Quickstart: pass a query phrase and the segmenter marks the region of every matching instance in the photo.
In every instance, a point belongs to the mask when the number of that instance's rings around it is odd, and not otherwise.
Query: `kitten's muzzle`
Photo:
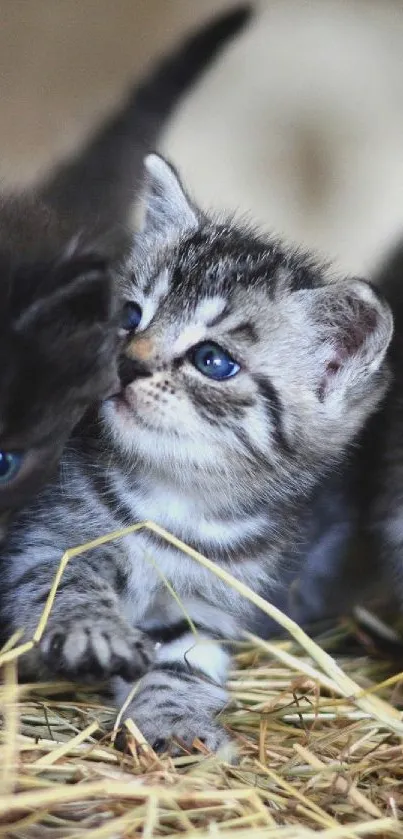
[[[139,360],[134,360],[130,359],[125,356],[122,356],[119,361],[119,368],[118,368],[120,383],[122,390],[137,379],[152,376],[152,371],[146,363]]]

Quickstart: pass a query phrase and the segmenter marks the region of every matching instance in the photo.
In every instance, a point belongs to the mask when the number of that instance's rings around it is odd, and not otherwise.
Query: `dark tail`
[[[65,218],[68,228],[73,224],[75,229],[91,225],[94,231],[101,233],[112,225],[116,228],[126,224],[142,180],[144,156],[157,145],[163,128],[177,105],[218,53],[246,24],[252,13],[251,6],[242,5],[220,16],[192,35],[172,53],[163,59],[144,81],[136,86],[122,106],[89,141],[78,155],[57,167],[39,189],[39,195]]]

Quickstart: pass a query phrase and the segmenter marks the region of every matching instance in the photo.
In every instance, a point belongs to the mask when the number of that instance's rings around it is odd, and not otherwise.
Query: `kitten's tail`
[[[76,228],[93,224],[100,233],[111,225],[116,227],[127,223],[142,180],[144,156],[156,146],[163,128],[182,98],[223,48],[247,23],[252,13],[250,5],[241,5],[207,23],[202,29],[192,34],[175,50],[163,59],[140,84],[136,86],[122,106],[96,133],[73,160],[68,160],[57,167],[39,189],[39,194],[46,203],[74,221]]]

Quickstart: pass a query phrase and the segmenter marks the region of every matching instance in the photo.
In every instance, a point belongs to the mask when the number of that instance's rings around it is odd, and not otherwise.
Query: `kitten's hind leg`
[[[174,754],[191,750],[195,738],[201,740],[210,751],[215,751],[228,742],[228,736],[216,717],[224,707],[228,697],[225,685],[229,661],[229,655],[219,642],[204,634],[195,635],[187,632],[175,640],[160,647],[154,666],[140,681],[138,691],[125,713],[126,718],[131,717],[143,734],[156,751]],[[116,687],[116,698],[119,705],[123,704],[128,694],[128,686],[118,680]],[[125,738],[124,733],[116,742],[119,747],[124,746]]]

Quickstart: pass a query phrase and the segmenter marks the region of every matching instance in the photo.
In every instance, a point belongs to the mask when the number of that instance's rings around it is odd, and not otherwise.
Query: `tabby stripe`
[[[154,626],[150,628],[146,627],[144,630],[147,635],[148,636],[157,643],[169,643],[176,640],[185,634],[188,634],[191,630],[189,623],[185,618],[167,626],[163,625]],[[193,624],[198,632],[207,634],[211,640],[218,640],[222,639],[222,634],[215,631],[198,623]]]
[[[30,568],[11,581],[6,580],[2,581],[2,588],[10,592],[21,587],[35,583],[43,585],[46,584],[45,574],[49,573],[49,589],[57,566],[55,563],[51,562],[46,563],[38,562],[35,566]]]
[[[236,326],[229,330],[227,334],[234,338],[247,341],[250,345],[258,342],[258,336],[257,331],[253,323],[248,321],[240,324]]]
[[[205,542],[192,542],[182,533],[178,532],[174,534],[177,538],[181,539],[191,547],[204,555],[212,557],[217,561],[226,562],[241,562],[259,553],[267,552],[272,542],[272,525],[268,524],[267,530],[246,537],[227,547],[222,547],[216,544]],[[92,474],[92,479],[96,489],[114,514],[118,516],[124,527],[134,524],[133,514],[131,509],[123,502],[108,480],[107,476]],[[148,541],[161,549],[167,550],[169,546],[164,538],[151,531],[147,531],[145,535]]]
[[[250,560],[251,556],[255,556],[261,553],[267,553],[273,542],[273,528],[270,522],[266,531],[251,535],[246,537],[227,547],[222,547],[216,544],[198,542],[189,540],[185,534],[176,533],[175,535],[195,550],[204,555],[220,562],[235,562],[239,563],[243,561]],[[159,548],[165,550],[169,549],[169,546],[164,538],[151,531],[146,531],[146,539]]]
[[[259,392],[265,404],[267,413],[274,425],[274,435],[277,443],[284,453],[289,453],[293,450],[285,435],[283,423],[283,409],[280,397],[275,387],[269,380],[260,377],[255,379]]]
[[[244,450],[250,457],[253,463],[262,460],[262,468],[266,466],[266,460],[262,455],[261,451],[253,446],[253,444],[245,431],[242,427],[238,427],[233,429]]]
[[[246,408],[250,407],[255,403],[250,397],[242,397],[231,392],[226,388],[224,382],[220,392],[216,389],[210,399],[206,385],[197,387],[194,382],[187,389],[187,395],[200,415],[212,424],[224,425],[233,431],[234,425],[234,420],[242,420]]]
[[[217,327],[222,324],[224,320],[228,317],[231,312],[231,309],[228,303],[226,303],[222,311],[206,322],[206,327],[211,328]]]
[[[123,526],[129,526],[135,523],[133,513],[130,507],[124,503],[119,494],[114,488],[111,482],[106,474],[93,472],[91,477],[96,495],[101,499],[112,513],[114,517],[118,517]],[[121,586],[122,579],[119,583]]]
[[[192,684],[196,678],[206,679],[206,674],[202,671],[181,661],[170,661],[158,663],[153,670],[153,674],[158,674],[159,672],[171,674],[173,676],[179,677],[181,681],[185,681]]]

